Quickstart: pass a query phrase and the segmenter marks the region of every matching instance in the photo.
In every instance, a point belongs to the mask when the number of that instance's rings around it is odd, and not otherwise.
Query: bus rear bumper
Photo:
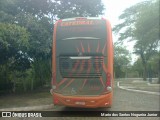
[[[76,107],[91,108],[106,107],[111,107],[112,103],[112,92],[102,95],[96,96],[66,96],[56,93],[54,93],[52,94],[53,100],[54,105],[60,105],[72,107]]]

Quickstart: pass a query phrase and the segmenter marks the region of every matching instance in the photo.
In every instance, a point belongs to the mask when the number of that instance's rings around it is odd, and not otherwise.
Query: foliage
[[[132,67],[132,71],[139,73],[138,74],[137,78],[138,77],[141,77],[139,78],[143,77],[143,67],[142,62],[140,58],[138,58],[137,61],[135,61]]]
[[[144,80],[146,80],[147,74],[147,65],[150,58],[157,52],[159,45],[158,41],[160,40],[159,35],[159,22],[160,18],[158,14],[159,6],[159,0],[152,0],[154,1],[148,0],[150,1],[145,1],[137,4],[131,7],[126,9],[120,16],[119,18],[122,20],[122,23],[118,24],[114,29],[114,30],[117,34],[118,31],[120,33],[120,37],[119,39],[120,41],[129,40],[136,41],[134,48],[135,52],[134,53],[140,56],[142,62],[143,68],[143,74]]]
[[[102,4],[101,0],[91,0],[93,1],[87,0],[55,0],[57,9],[56,8],[55,12],[64,11],[66,12],[60,12],[60,14],[57,14],[57,17],[62,19],[67,17],[68,18],[73,17],[77,17],[81,16],[82,17],[86,17],[90,16],[91,17],[95,17],[101,14],[102,14],[102,12],[104,8],[103,4]],[[94,6],[94,10],[93,8]]]
[[[115,77],[125,77],[126,71],[127,73],[128,66],[130,66],[130,64],[129,64],[131,60],[131,57],[129,51],[123,47],[119,45],[118,46],[116,42],[114,45],[114,65]]]
[[[51,28],[52,25],[50,25],[47,18],[45,18],[45,17],[40,20],[37,19],[39,18],[36,18],[30,14],[26,14],[20,13],[16,16],[16,22],[17,20],[18,24],[26,28],[30,34],[29,39],[30,48],[29,50],[29,54],[31,58],[35,58],[40,55],[47,54],[50,52],[50,46],[52,37],[52,33]]]
[[[17,25],[13,24],[8,24],[0,23],[0,53],[1,62],[0,62],[1,64],[5,62],[8,62],[8,60],[12,60],[13,63],[18,62],[20,58],[22,62],[24,60],[29,58],[26,57],[26,54],[28,47],[29,44],[28,41],[29,34],[24,27],[21,27]]]
[[[157,0],[147,0],[149,1],[144,1],[135,5],[132,6],[124,10],[122,14],[119,17],[121,23],[117,25],[113,28],[113,31],[120,34],[119,40],[123,41],[124,40],[128,39],[129,40],[138,40],[140,39],[136,37],[140,37],[141,39],[142,35],[148,36],[147,35],[149,34],[143,34],[146,33],[149,31],[152,31],[152,28],[159,29],[159,14],[159,1]],[[158,37],[157,34],[158,36],[157,32],[153,34],[151,34],[152,38],[155,34],[155,37]],[[157,31],[156,29],[155,31]],[[147,38],[146,36],[145,38]]]
[[[53,24],[55,20],[64,18],[82,16],[82,17],[97,16],[103,13],[103,9],[104,9],[103,5],[100,0],[91,0],[93,1],[87,0],[88,1],[80,0],[1,0],[0,3],[0,63],[0,84],[3,85],[9,84],[13,85],[9,88],[14,92],[22,91],[23,92],[36,89],[37,87],[41,87],[46,84],[50,84],[51,76],[51,55]]]

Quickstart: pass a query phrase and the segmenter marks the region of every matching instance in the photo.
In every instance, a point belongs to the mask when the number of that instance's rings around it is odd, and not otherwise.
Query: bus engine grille
[[[91,56],[89,57],[85,56],[83,57],[88,59],[80,59],[77,57],[76,59],[72,59],[72,57],[70,56],[60,56],[59,59],[59,67],[60,73],[63,78],[97,78],[101,76],[102,76],[102,71],[103,69],[102,64],[103,66],[103,61],[104,57],[102,56]]]

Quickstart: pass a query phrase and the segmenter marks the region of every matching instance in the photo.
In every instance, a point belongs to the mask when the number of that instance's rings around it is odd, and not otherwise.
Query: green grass
[[[13,94],[0,96],[0,109],[6,108],[21,107],[35,106],[42,105],[52,104],[52,97],[49,91],[49,89],[47,90],[42,91],[42,90],[29,93],[21,94]]]

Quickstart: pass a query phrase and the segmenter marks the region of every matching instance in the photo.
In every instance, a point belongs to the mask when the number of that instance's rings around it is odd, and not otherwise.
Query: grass
[[[0,109],[6,108],[21,107],[35,106],[42,105],[52,104],[52,97],[49,91],[49,87],[48,89],[36,91],[28,93],[22,94],[11,94],[0,96]]]

